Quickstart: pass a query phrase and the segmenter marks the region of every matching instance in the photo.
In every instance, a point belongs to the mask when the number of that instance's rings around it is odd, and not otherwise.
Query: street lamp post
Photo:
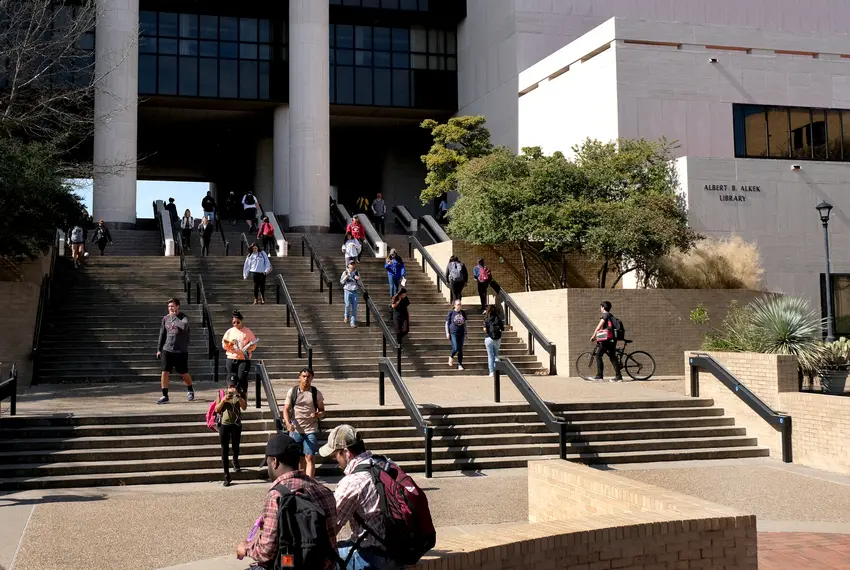
[[[832,306],[832,288],[830,266],[829,241],[828,226],[830,214],[833,205],[823,201],[815,207],[820,215],[824,231],[825,254],[826,262],[825,285],[827,320],[827,331],[826,342],[835,342],[833,313]]]

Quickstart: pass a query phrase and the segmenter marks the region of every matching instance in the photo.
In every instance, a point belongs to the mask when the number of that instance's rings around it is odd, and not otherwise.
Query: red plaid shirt
[[[253,542],[248,546],[247,555],[254,560],[261,566],[273,566],[278,547],[277,539],[278,529],[278,501],[281,494],[273,488],[279,484],[283,484],[293,492],[306,494],[325,512],[328,533],[332,547],[336,548],[337,544],[336,535],[336,503],[333,493],[316,480],[307,476],[303,471],[297,470],[281,476],[272,483],[271,488],[266,498],[263,509],[263,527]],[[326,561],[325,570],[332,570],[336,568],[334,562]]]

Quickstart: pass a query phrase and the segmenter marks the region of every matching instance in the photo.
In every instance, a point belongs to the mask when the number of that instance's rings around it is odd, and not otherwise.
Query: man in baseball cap
[[[347,463],[342,465],[335,452],[346,450],[351,447],[362,441],[354,427],[346,424],[342,424],[332,429],[328,436],[328,442],[320,448],[319,453],[322,457],[329,457],[333,456],[340,464],[341,468],[345,470]]]

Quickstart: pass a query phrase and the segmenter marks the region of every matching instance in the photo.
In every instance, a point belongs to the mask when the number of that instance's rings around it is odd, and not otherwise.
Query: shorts
[[[174,369],[179,374],[183,375],[188,373],[188,353],[176,353],[163,351],[161,356],[162,364],[161,371],[171,373]]]
[[[305,455],[314,456],[318,454],[319,446],[316,432],[312,433],[302,434],[297,431],[290,433],[290,437],[297,443],[303,443],[303,452]]]

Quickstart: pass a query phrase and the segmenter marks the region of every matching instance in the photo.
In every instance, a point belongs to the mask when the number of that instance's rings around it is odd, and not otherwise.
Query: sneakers
[[[344,317],[344,318],[343,322],[347,324],[349,322],[349,318],[348,317]]]
[[[592,380],[597,381],[605,380],[603,379],[605,378],[601,375],[597,375],[592,378]]]
[[[494,372],[490,372],[489,375],[490,377],[494,377],[495,376]]]
[[[357,328],[357,327],[356,323],[351,323],[350,326],[352,328]]]
[[[617,376],[617,377],[610,379],[609,378],[609,382],[621,382],[623,381],[623,377],[621,376]]]
[[[191,402],[195,400],[195,395],[194,391],[189,391],[191,392],[187,392],[187,401]]]
[[[169,403],[170,399],[166,396],[161,396],[157,402],[157,405],[160,405]]]
[[[233,463],[233,464],[235,472],[241,472],[241,468],[238,460],[234,458]]]
[[[452,356],[451,358],[450,356],[448,359],[448,366],[450,366],[450,367],[454,365]]]
[[[231,486],[231,484],[232,480],[229,474],[227,475],[225,475],[224,482],[223,480],[222,486],[227,487]]]
[[[459,371],[463,371],[464,369],[464,367],[463,366],[459,364],[457,367],[458,372]]]

